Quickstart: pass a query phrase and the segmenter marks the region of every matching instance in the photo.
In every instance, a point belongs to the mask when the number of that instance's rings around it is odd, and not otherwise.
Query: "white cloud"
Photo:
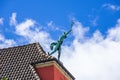
[[[53,22],[54,21],[51,21],[47,23],[47,26],[53,30],[59,30],[59,28],[57,26],[56,28]]]
[[[89,31],[89,28],[87,27],[84,28],[80,22],[76,21],[73,27],[73,35],[74,35],[76,40],[84,39],[85,33]]]
[[[20,23],[17,23],[16,17],[16,13],[13,13],[11,18],[10,21],[11,25],[14,25],[15,27],[15,33],[20,36],[24,38],[24,42],[29,42],[30,43],[35,42],[39,42],[45,50],[49,50],[49,45],[52,40],[50,37],[49,33],[47,33],[47,32],[40,29],[40,26],[36,25],[37,24],[36,21],[35,21],[31,19],[27,19],[24,21]]]
[[[108,36],[105,38],[103,38],[103,35],[98,30],[94,32],[92,37],[88,39],[84,40],[84,42],[80,42],[79,39],[83,38],[85,37],[84,35],[88,29],[86,29],[83,25],[79,24],[78,25],[74,25],[73,32],[75,38],[71,44],[70,46],[64,45],[66,46],[63,46],[62,54],[61,58],[64,64],[68,69],[76,78],[76,80],[120,80],[120,57],[119,59],[120,53],[120,36],[119,38],[120,32],[120,20],[118,20],[118,22],[114,28],[108,30]],[[77,21],[77,23],[81,23],[79,22]],[[116,40],[113,40],[114,39]]]
[[[47,32],[40,30],[40,29],[35,27],[35,21],[31,20],[32,19],[27,19],[27,20],[17,25],[16,26],[16,33],[21,36],[25,37],[28,42],[40,42],[43,48],[44,46],[44,49],[48,49],[49,46],[47,45],[50,44],[50,43],[52,40],[51,41],[50,36]]]
[[[91,37],[91,41],[96,42],[96,43],[102,41],[103,39],[103,37],[100,31],[98,30],[97,29],[94,33],[92,39]]]
[[[1,33],[0,35],[0,48],[5,48],[10,47],[16,44],[16,42],[15,41],[11,39],[6,39]]]
[[[10,24],[11,26],[15,26],[17,24],[16,17],[17,14],[16,13],[12,13],[12,16],[10,18]]]
[[[109,4],[103,4],[102,7],[106,7],[105,8],[113,10],[118,11],[120,10],[120,6],[115,5],[111,4],[107,3]]]
[[[4,21],[4,18],[0,18],[0,25],[3,25]]]
[[[10,47],[16,44],[16,43],[13,39],[9,39],[5,38],[5,36],[0,33],[0,48],[5,48]],[[4,18],[0,18],[0,25],[3,25],[4,23]]]
[[[55,25],[53,21],[51,21],[47,23],[48,28],[50,28],[52,30],[57,31],[55,30],[63,32],[65,30],[61,29]]]
[[[98,16],[96,17],[92,20],[89,22],[91,22],[93,26],[97,26]]]
[[[25,20],[25,21],[21,23],[16,25],[16,33],[22,36],[32,36],[28,34],[32,33],[30,31],[31,26],[32,27],[34,27],[35,22],[33,20],[29,19]]]
[[[99,16],[92,15],[88,15],[89,21],[92,26],[97,26],[98,25],[97,22],[99,18]],[[96,12],[94,11],[93,9],[94,13]]]
[[[53,26],[53,21],[49,21],[51,22],[48,22],[47,26],[48,24],[48,28],[49,26]]]
[[[120,42],[120,19],[118,19],[118,22],[115,28],[110,29],[108,32],[108,38],[112,40]]]

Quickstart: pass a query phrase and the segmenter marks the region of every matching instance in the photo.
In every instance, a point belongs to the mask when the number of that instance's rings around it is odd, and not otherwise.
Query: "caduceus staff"
[[[67,35],[72,31],[72,27],[74,24],[74,22],[72,22],[71,25],[71,29],[69,31],[65,32],[64,33],[59,39],[57,42],[54,42],[50,44],[50,49],[53,51],[49,53],[48,51],[48,54],[51,55],[57,51],[58,51],[58,60],[60,60],[61,50],[61,46],[65,38],[67,38]]]

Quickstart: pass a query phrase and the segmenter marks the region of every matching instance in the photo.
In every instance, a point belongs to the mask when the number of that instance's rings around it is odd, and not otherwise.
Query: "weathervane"
[[[50,44],[50,49],[53,51],[49,53],[48,51],[48,55],[51,55],[57,51],[58,51],[58,60],[60,60],[61,50],[61,46],[65,38],[67,38],[67,35],[72,31],[72,27],[74,24],[73,20],[71,24],[71,28],[68,32],[64,32],[64,33],[57,42],[54,42]]]

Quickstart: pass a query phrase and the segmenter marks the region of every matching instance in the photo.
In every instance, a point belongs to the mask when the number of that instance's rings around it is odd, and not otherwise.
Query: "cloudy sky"
[[[74,26],[72,27],[72,31],[64,41],[63,45],[62,46],[62,51],[61,60],[66,68],[75,76],[76,80],[120,80],[120,1],[118,0],[66,0],[62,0],[58,1],[54,0],[6,0],[0,0],[0,48],[5,48],[9,47],[22,45],[37,42],[39,42],[46,52],[49,52],[50,50],[49,46],[51,42],[57,41],[60,36],[61,36],[63,32],[67,31],[71,28],[70,27],[71,20],[74,20]],[[53,56],[57,56],[56,52]]]

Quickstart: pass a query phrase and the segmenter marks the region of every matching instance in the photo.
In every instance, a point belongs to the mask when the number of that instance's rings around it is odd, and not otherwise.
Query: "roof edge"
[[[31,43],[23,45],[18,45],[5,48],[1,48],[1,50],[4,49],[8,49],[20,47],[31,45],[35,44],[39,44],[40,46],[39,42],[33,42],[35,43]]]
[[[34,43],[38,46],[38,49],[41,49],[43,53],[45,53],[46,55],[46,53],[42,47],[39,42]]]

